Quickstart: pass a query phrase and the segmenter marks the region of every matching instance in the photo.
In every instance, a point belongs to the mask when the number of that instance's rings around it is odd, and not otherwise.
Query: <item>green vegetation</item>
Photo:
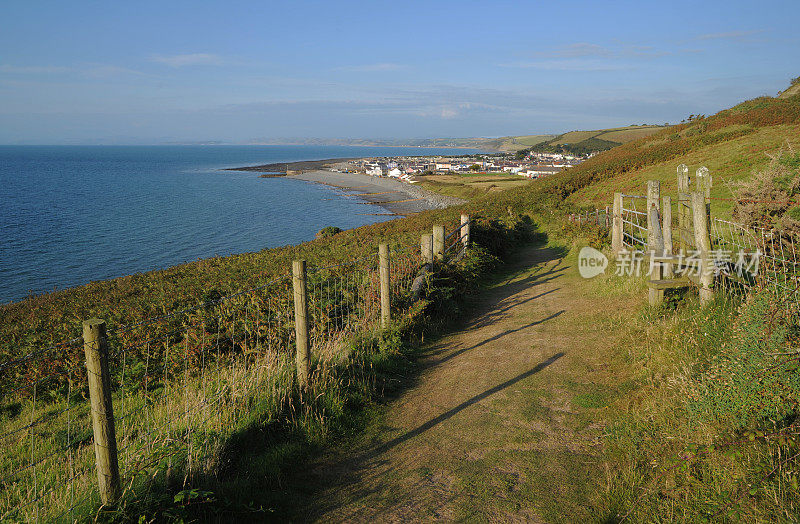
[[[627,333],[631,343],[620,348],[615,367],[629,376],[636,387],[612,404],[607,414],[606,457],[614,472],[606,487],[603,504],[612,522],[624,517],[633,522],[660,520],[666,521],[789,522],[800,508],[797,478],[798,426],[798,390],[796,358],[786,354],[796,338],[796,318],[775,316],[779,302],[766,291],[743,300],[724,296],[710,307],[701,307],[693,294],[675,294],[668,305],[655,311],[642,305],[642,315],[615,327]],[[601,285],[614,289],[622,283],[611,278]]]
[[[728,183],[747,178],[753,170],[767,170],[771,175],[748,191],[795,197],[798,157],[790,151],[771,162],[763,153],[777,154],[786,141],[800,135],[800,95],[750,100],[710,117],[697,118],[614,148],[562,173],[505,192],[463,183],[450,185],[472,200],[462,206],[347,231],[296,246],[206,260],[40,296],[0,307],[0,344],[3,360],[20,357],[37,348],[79,336],[80,321],[95,316],[107,319],[112,327],[176,312],[200,304],[209,304],[205,323],[221,316],[213,310],[216,298],[263,285],[288,273],[292,259],[304,258],[317,267],[374,255],[378,243],[386,240],[411,246],[435,223],[456,224],[462,211],[477,217],[474,238],[481,247],[451,270],[438,274],[423,305],[387,333],[364,332],[349,340],[339,359],[323,365],[318,361],[319,378],[307,407],[301,410],[287,355],[276,355],[265,382],[247,381],[246,402],[230,412],[205,444],[213,449],[211,462],[197,466],[192,483],[165,458],[156,464],[151,481],[164,496],[127,499],[116,513],[102,514],[105,519],[131,520],[141,513],[145,520],[267,518],[283,514],[281,486],[286,470],[335,437],[362,428],[379,398],[403,385],[416,342],[440,319],[459,313],[459,298],[473,289],[477,276],[490,270],[519,243],[531,238],[535,224],[562,238],[604,247],[605,233],[594,226],[563,225],[560,217],[568,211],[610,204],[614,190],[641,192],[645,179],[661,179],[664,192],[674,192],[676,164],[707,165],[716,179],[712,197],[732,197]],[[731,297],[704,309],[690,292],[673,294],[665,306],[602,328],[624,330],[626,340],[612,366],[625,388],[613,396],[589,387],[580,390],[575,402],[607,423],[604,440],[609,474],[602,477],[602,511],[609,521],[698,521],[711,518],[733,521],[791,521],[800,510],[797,463],[799,441],[797,317],[782,314],[779,300],[765,291],[746,297]],[[3,405],[0,424],[16,427],[34,415],[50,416],[72,403],[86,405],[82,383],[44,385],[35,398],[26,396]],[[597,293],[642,297],[642,288],[608,275],[588,285]],[[81,353],[68,346],[51,354],[28,378],[53,369],[76,368]],[[54,427],[51,433],[40,435],[42,445],[86,450],[88,433],[64,442],[63,427]],[[0,386],[5,394],[17,377],[8,367],[0,371]],[[183,413],[182,396],[154,418]],[[713,201],[713,214],[733,213],[734,203]],[[769,217],[795,217],[799,212],[790,206]],[[242,351],[245,345],[238,341],[226,347],[231,355]],[[223,319],[243,338],[240,321]],[[571,143],[608,139],[601,133]],[[43,468],[36,472],[45,480],[55,472]],[[19,464],[24,450],[11,450]],[[84,510],[96,507],[90,498]],[[225,375],[210,377],[222,383]],[[25,494],[3,494],[12,499]]]
[[[335,235],[344,231],[340,228],[335,226],[329,226],[324,228],[317,233],[316,238],[327,238]]]

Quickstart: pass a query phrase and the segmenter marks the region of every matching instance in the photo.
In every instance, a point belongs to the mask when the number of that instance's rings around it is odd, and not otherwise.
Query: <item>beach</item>
[[[354,173],[345,173],[319,169],[288,176],[290,178],[323,184],[341,189],[348,193],[397,215],[407,215],[433,209],[441,209],[466,202],[461,199],[435,193],[395,179]]]
[[[229,170],[256,172],[265,178],[282,177],[327,185],[341,189],[351,196],[356,196],[369,204],[375,204],[389,213],[403,216],[434,209],[441,209],[466,202],[461,199],[432,192],[394,178],[368,176],[364,174],[335,171],[330,169],[344,169],[349,158],[332,159],[268,164],[256,166],[229,168]],[[366,209],[364,214],[388,214]]]

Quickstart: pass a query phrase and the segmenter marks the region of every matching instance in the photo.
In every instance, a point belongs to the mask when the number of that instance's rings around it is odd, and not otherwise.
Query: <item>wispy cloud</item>
[[[150,61],[166,65],[177,68],[188,66],[209,65],[218,66],[223,65],[227,62],[220,55],[207,53],[193,53],[189,54],[161,55],[154,55],[150,57]]]
[[[669,55],[673,53],[670,51],[658,49],[653,46],[647,45],[628,45],[620,53],[624,55],[639,58],[657,58]]]
[[[578,58],[594,56],[611,56],[612,52],[608,48],[595,44],[583,42],[570,44],[547,52],[536,53],[539,56],[557,58]]]
[[[501,64],[504,67],[514,67],[569,71],[607,71],[630,69],[629,65],[621,64],[626,59],[655,59],[672,54],[672,51],[657,48],[651,45],[622,45],[604,46],[592,43],[578,42],[542,52],[538,52],[534,55],[544,60],[525,61]]]
[[[554,71],[598,72],[609,71],[617,71],[631,69],[629,65],[598,60],[580,59],[582,60],[554,60],[508,62],[499,64],[500,67],[511,68],[536,69]]]
[[[760,30],[737,30],[733,31],[705,34],[695,37],[695,40],[721,40],[744,41],[750,40],[750,37],[763,31]]]
[[[395,63],[377,63],[373,64],[346,66],[339,67],[335,70],[354,72],[374,72],[395,71],[406,68],[404,65]]]
[[[0,66],[0,73],[23,74],[46,74],[63,73],[71,71],[71,68],[62,66],[16,66],[4,64]]]
[[[98,63],[85,63],[72,66],[19,66],[4,64],[0,65],[0,73],[4,73],[18,75],[58,75],[69,74],[81,76],[99,78],[124,75],[130,75],[145,76],[145,73],[130,68],[113,65]]]

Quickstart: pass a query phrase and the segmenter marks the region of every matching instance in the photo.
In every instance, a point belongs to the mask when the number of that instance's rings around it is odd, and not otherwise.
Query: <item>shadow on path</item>
[[[559,352],[531,369],[466,400],[460,404],[417,427],[391,440],[364,454],[356,459],[356,463],[363,463],[368,461],[404,442],[419,435],[441,423],[449,419],[466,408],[531,376],[541,371],[552,364],[565,355],[565,352]]]
[[[556,313],[542,319],[514,329],[507,330],[482,341],[469,347],[463,348],[441,358],[423,365],[423,369],[435,366],[445,362],[468,351],[472,350],[499,339],[510,334],[524,330],[538,325],[558,317],[566,311],[562,309]],[[442,353],[447,348],[443,348],[434,353],[430,353],[434,355]]]

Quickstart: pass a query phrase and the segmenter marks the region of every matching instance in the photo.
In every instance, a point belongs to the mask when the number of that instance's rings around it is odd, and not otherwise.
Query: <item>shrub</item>
[[[790,144],[787,152],[782,150],[775,156],[764,170],[754,173],[750,179],[739,182],[735,187],[737,201],[733,210],[733,219],[749,227],[777,228],[791,232],[800,232],[800,218],[796,204],[797,197],[800,196],[800,155],[794,154]]]
[[[341,228],[334,226],[328,226],[319,231],[316,235],[316,239],[331,237],[343,231]]]
[[[731,340],[710,362],[707,370],[698,378],[695,399],[690,408],[696,414],[704,418],[720,420],[735,430],[774,424],[777,420],[779,427],[796,416],[800,400],[800,380],[798,355],[790,350],[798,334],[796,319],[780,314],[781,305],[769,288],[752,293],[742,306],[733,328]]]

